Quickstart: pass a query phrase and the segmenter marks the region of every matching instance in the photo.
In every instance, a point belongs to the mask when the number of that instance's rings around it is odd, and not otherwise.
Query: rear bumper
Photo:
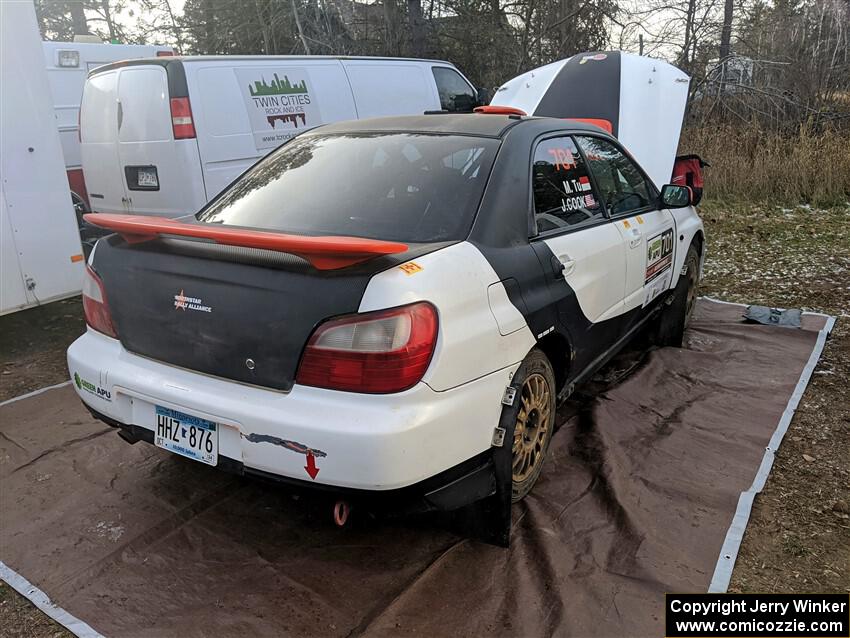
[[[501,417],[501,397],[516,366],[498,371],[445,392],[436,392],[422,382],[404,393],[388,395],[364,395],[295,385],[290,393],[281,393],[214,378],[146,359],[126,351],[119,342],[90,330],[68,348],[68,363],[71,374],[89,382],[73,384],[80,398],[99,419],[122,427],[136,439],[153,440],[155,404],[219,422],[219,466],[241,473],[258,474],[301,485],[367,492],[391,492],[415,485],[419,493],[454,482],[488,462],[492,434]],[[320,472],[312,480],[305,469],[305,454],[268,439],[295,443],[326,454],[315,460]],[[422,483],[435,478],[434,484]]]
[[[242,462],[219,454],[217,468],[228,473],[260,479],[281,485],[295,493],[303,493],[319,499],[345,500],[353,505],[361,505],[374,510],[395,515],[421,513],[431,511],[452,511],[497,494],[497,476],[493,454],[488,450],[464,462],[417,483],[401,488],[377,491],[333,486],[311,481],[291,478],[245,466]],[[94,417],[119,430],[122,438],[132,445],[140,441],[154,444],[154,431],[140,426],[123,424],[99,412],[84,402],[85,406]]]

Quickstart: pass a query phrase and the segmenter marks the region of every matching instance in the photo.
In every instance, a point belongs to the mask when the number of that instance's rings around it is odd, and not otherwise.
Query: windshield
[[[200,221],[310,235],[344,235],[407,242],[429,242],[465,239],[482,195],[499,142],[494,139],[449,135],[389,133],[385,134],[307,135],[296,138],[257,164],[196,216]]]

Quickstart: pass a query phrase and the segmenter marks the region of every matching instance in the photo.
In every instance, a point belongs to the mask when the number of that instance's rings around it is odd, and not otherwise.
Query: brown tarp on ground
[[[535,635],[614,636],[663,635],[663,592],[706,591],[741,491],[749,488],[769,440],[810,355],[825,319],[808,314],[801,330],[742,324],[741,307],[701,301],[685,349],[652,350],[623,381],[597,381],[559,411],[563,424],[554,439],[542,478],[529,498],[515,506],[512,546],[506,550],[458,537],[433,518],[388,522],[363,518],[344,530],[333,528],[329,511],[317,510],[272,486],[225,474],[142,443],[129,447],[109,428],[91,419],[69,386],[0,407],[0,560],[45,591],[59,605],[107,636],[218,635]],[[606,373],[616,376],[616,363]]]

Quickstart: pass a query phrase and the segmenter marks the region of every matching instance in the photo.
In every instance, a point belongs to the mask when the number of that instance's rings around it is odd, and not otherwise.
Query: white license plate
[[[139,186],[148,187],[158,187],[158,180],[156,171],[152,170],[138,169],[137,182]]]
[[[175,410],[157,405],[155,409],[156,414],[155,445],[175,453],[209,465],[216,465],[218,456],[218,436],[217,423]]]

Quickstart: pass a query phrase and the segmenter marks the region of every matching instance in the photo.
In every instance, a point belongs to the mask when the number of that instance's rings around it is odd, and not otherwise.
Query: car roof
[[[309,132],[319,134],[341,134],[359,132],[406,132],[466,135],[501,138],[513,127],[525,123],[536,123],[539,128],[546,128],[547,123],[552,130],[600,132],[599,127],[579,122],[553,118],[523,117],[512,115],[490,114],[457,114],[436,113],[424,115],[396,116],[343,121],[321,126]]]

